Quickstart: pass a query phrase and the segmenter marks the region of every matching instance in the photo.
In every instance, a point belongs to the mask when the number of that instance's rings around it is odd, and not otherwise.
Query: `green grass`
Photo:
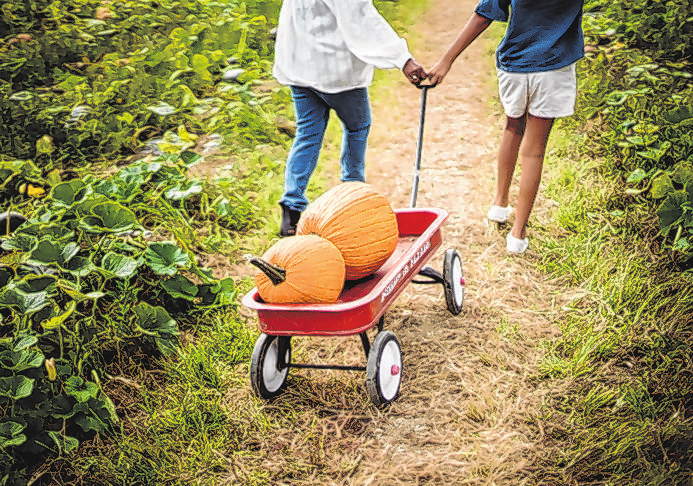
[[[211,313],[181,337],[182,346],[177,356],[154,363],[154,369],[133,368],[113,371],[114,378],[107,383],[109,396],[113,397],[122,418],[112,435],[85,442],[75,455],[58,458],[42,466],[35,475],[37,483],[134,485],[229,484],[264,485],[282,481],[310,484],[318,478],[346,477],[358,464],[358,455],[342,454],[330,431],[318,419],[328,419],[345,403],[354,403],[354,409],[363,409],[367,400],[358,384],[337,383],[312,390],[312,381],[290,376],[290,380],[300,382],[301,396],[288,392],[270,404],[252,395],[249,380],[249,361],[259,331],[240,312],[237,305],[222,313]],[[280,215],[277,203],[282,193],[284,163],[291,141],[288,136],[283,147],[258,147],[254,153],[240,153],[218,154],[211,165],[219,170],[215,180],[220,193],[252,201],[258,212],[259,227],[235,236],[212,225],[194,240],[205,252],[222,256],[235,264],[245,252],[260,254],[275,241]],[[312,200],[338,181],[342,129],[337,117],[332,115],[317,170],[309,185],[307,194]],[[384,2],[379,3],[389,18],[396,18],[397,26],[406,25],[427,6],[427,2],[408,0],[402,9]],[[344,442],[356,437],[367,418],[340,419]],[[277,86],[278,111],[294,119],[287,88]],[[238,278],[237,283],[243,294],[253,286],[251,278]],[[386,75],[378,75],[375,84],[391,82]],[[237,184],[240,177],[247,181],[245,191]],[[342,460],[334,461],[338,452]]]
[[[689,276],[674,270],[666,254],[659,253],[647,227],[652,218],[641,208],[631,207],[625,211],[619,209],[617,184],[601,176],[600,160],[590,160],[581,154],[581,138],[575,136],[570,126],[559,124],[551,143],[552,152],[546,165],[548,183],[545,196],[558,202],[552,224],[540,230],[540,269],[563,282],[574,296],[566,306],[560,320],[562,337],[545,345],[548,351],[542,366],[544,378],[564,383],[568,391],[557,395],[549,405],[553,435],[563,452],[543,465],[542,474],[556,483],[625,485],[646,484],[689,484],[693,463],[690,447],[693,436],[692,391],[690,340],[693,317],[693,287]]]

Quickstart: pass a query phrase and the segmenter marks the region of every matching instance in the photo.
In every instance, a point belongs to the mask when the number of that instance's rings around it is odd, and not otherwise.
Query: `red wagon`
[[[464,281],[460,256],[455,249],[447,249],[444,255],[442,274],[425,264],[442,244],[441,226],[449,214],[441,209],[421,209],[415,208],[426,92],[425,87],[423,91],[417,162],[411,208],[396,210],[399,238],[395,251],[380,269],[368,277],[357,281],[348,281],[337,302],[326,304],[271,304],[263,302],[255,287],[243,297],[242,302],[247,308],[256,310],[261,334],[255,345],[251,362],[251,382],[254,392],[261,397],[268,399],[280,393],[285,384],[290,368],[309,368],[366,371],[366,390],[372,401],[379,406],[393,401],[399,393],[403,365],[400,345],[394,333],[384,330],[384,313],[410,282],[422,284],[442,284],[448,310],[455,315],[461,312],[464,293]],[[359,335],[366,355],[366,366],[345,366],[330,364],[306,364],[291,362],[291,338],[297,336],[348,336]],[[378,332],[371,344],[366,332],[377,324]],[[425,280],[414,280],[418,275]]]

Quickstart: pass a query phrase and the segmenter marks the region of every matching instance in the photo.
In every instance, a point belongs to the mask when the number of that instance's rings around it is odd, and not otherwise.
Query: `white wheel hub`
[[[400,349],[395,341],[391,340],[384,347],[380,359],[378,370],[378,381],[383,398],[389,401],[393,400],[398,392],[401,380],[402,362]]]
[[[279,361],[279,338],[273,339],[268,348],[263,362],[262,371],[263,380],[266,388],[270,393],[274,393],[282,386],[288,373],[289,368],[286,367],[280,371],[278,367]],[[288,349],[283,363],[288,363],[290,359],[289,351]]]

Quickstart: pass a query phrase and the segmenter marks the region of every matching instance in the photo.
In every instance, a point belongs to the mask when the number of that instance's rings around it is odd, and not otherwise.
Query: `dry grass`
[[[451,213],[444,227],[444,246],[428,265],[442,271],[443,250],[455,247],[461,254],[467,284],[463,313],[452,317],[446,310],[441,286],[410,285],[386,314],[385,329],[395,333],[403,346],[404,372],[400,398],[382,411],[369,404],[362,373],[291,371],[287,392],[265,408],[271,423],[266,438],[251,455],[234,455],[233,473],[225,480],[250,483],[252,475],[263,471],[274,484],[412,485],[417,484],[541,484],[537,469],[544,456],[555,452],[545,439],[543,405],[557,390],[538,378],[543,340],[555,337],[559,331],[552,322],[561,306],[570,300],[570,292],[534,271],[532,251],[520,259],[507,256],[504,245],[507,227],[487,226],[484,217],[494,184],[495,152],[499,133],[498,114],[489,112],[488,76],[492,75],[492,58],[487,56],[488,47],[479,41],[452,70],[444,84],[429,93],[417,207],[442,207]],[[368,179],[397,207],[409,206],[419,118],[420,92],[406,85],[399,73],[388,73],[373,89],[374,123],[368,153]],[[294,339],[295,355],[306,361],[365,364],[358,338]],[[450,40],[476,3],[440,0],[414,29],[424,39]],[[430,65],[444,47],[436,44],[419,48],[419,60]],[[534,216],[539,223],[553,211],[552,202],[539,199]]]

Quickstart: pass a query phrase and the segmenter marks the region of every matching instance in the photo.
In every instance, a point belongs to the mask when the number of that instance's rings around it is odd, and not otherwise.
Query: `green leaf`
[[[644,179],[648,177],[648,173],[642,169],[640,168],[639,168],[630,173],[626,181],[628,183],[638,183],[642,181]]]
[[[9,377],[0,377],[0,396],[4,396],[14,400],[28,397],[32,394],[35,380],[21,375]]]
[[[50,154],[55,151],[55,147],[53,143],[53,139],[48,135],[43,135],[36,143],[36,150],[37,154]]]
[[[202,193],[203,188],[202,184],[197,181],[191,181],[187,188],[177,185],[165,191],[165,198],[172,200],[182,200],[194,194]]]
[[[203,156],[195,152],[186,150],[180,154],[180,160],[185,167],[189,168],[196,164],[204,159]]]
[[[134,213],[129,209],[115,202],[104,202],[94,205],[91,209],[91,215],[84,218],[80,224],[84,228],[93,231],[102,232],[100,231],[119,232],[128,230],[139,225]]]
[[[687,201],[687,193],[681,190],[677,190],[668,195],[657,210],[657,214],[660,219],[660,227],[662,234],[666,235],[668,233],[672,226],[678,223],[683,215],[683,211],[682,207]]]
[[[38,240],[35,236],[19,233],[18,233],[2,241],[2,249],[9,251],[30,252],[37,244]]]
[[[96,383],[86,381],[80,377],[74,375],[69,377],[65,383],[65,390],[66,394],[74,398],[81,403],[87,402],[91,398],[96,398],[100,390]]]
[[[79,442],[76,438],[68,436],[58,432],[52,431],[48,431],[48,434],[53,440],[57,446],[60,452],[69,453],[74,450],[79,446]]]
[[[62,266],[66,270],[71,274],[78,277],[83,277],[89,274],[93,269],[94,271],[94,266],[91,261],[88,257],[74,256],[67,264]]]
[[[167,311],[163,308],[158,306],[154,307],[144,302],[134,306],[134,311],[137,317],[137,328],[146,335],[154,336],[159,350],[165,355],[173,353],[177,348],[177,343],[178,327],[176,321],[170,317]]]
[[[104,257],[102,261],[102,268],[111,274],[119,278],[124,279],[131,277],[135,272],[139,265],[138,261],[132,258],[112,252],[108,252]]]
[[[12,421],[8,421],[0,423],[0,450],[4,449],[11,446],[17,446],[23,444],[26,440],[26,435],[20,433],[27,427],[25,425]]]
[[[144,253],[145,262],[154,272],[160,275],[173,275],[177,272],[179,267],[187,268],[190,263],[187,253],[172,243],[168,242],[160,242],[155,243],[150,243]]]
[[[169,279],[162,281],[161,284],[167,292],[170,295],[175,298],[180,298],[192,301],[198,295],[198,287],[183,275],[176,275]]]
[[[41,323],[42,327],[47,330],[54,329],[59,327],[71,316],[74,311],[76,307],[76,301],[70,301],[66,306],[65,311],[51,318],[46,320]]]
[[[693,122],[693,106],[689,105],[681,105],[662,114],[663,118],[670,123],[675,124],[679,124],[683,122],[686,124]]]
[[[83,199],[86,192],[85,190],[86,186],[80,179],[73,179],[69,181],[61,183],[53,187],[50,194],[53,199],[60,204],[69,207],[77,201]]]
[[[670,177],[667,173],[663,173],[652,181],[651,194],[654,199],[661,199],[666,197],[675,190],[672,181]]]
[[[55,242],[49,239],[44,239],[39,241],[36,247],[30,254],[33,261],[46,264],[55,263],[62,266],[80,251],[79,245],[75,242],[69,242],[66,244]]]
[[[23,350],[21,351],[5,351],[0,354],[0,361],[5,369],[12,371],[16,373],[20,373],[27,370],[41,367],[45,359],[42,353],[36,350]]]
[[[693,246],[690,241],[686,238],[684,237],[685,238],[680,238],[676,241],[672,247],[673,250],[677,251],[686,252],[686,253],[690,251]]]
[[[686,185],[693,184],[693,167],[689,164],[677,164],[671,174],[671,179],[675,182],[682,185]]]
[[[32,346],[38,342],[38,338],[34,336],[24,336],[14,345],[13,350],[15,352],[24,350]]]
[[[148,109],[156,114],[161,116],[165,116],[170,115],[176,113],[176,109],[170,105],[162,101],[161,101],[156,105],[148,106],[147,109]]]
[[[35,312],[50,304],[46,291],[31,293],[27,293],[17,288],[9,288],[0,293],[0,305],[4,304],[5,305],[15,307],[21,312],[27,314]]]

